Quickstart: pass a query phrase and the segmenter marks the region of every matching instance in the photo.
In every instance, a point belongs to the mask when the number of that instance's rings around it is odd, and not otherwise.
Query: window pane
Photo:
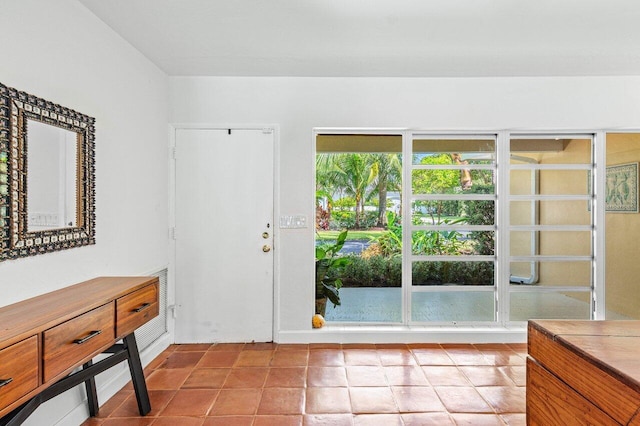
[[[329,303],[326,309],[325,320],[330,321],[357,322],[402,322],[402,292],[400,287],[391,288],[389,287],[366,287],[356,288],[350,287],[340,289],[341,305],[334,309],[333,305]]]
[[[586,170],[518,170],[510,171],[510,191],[512,195],[588,195],[590,191],[589,179],[591,174]]]
[[[552,138],[546,139],[530,139],[511,139],[511,157],[512,163],[535,163],[558,164],[592,164],[591,139]]]
[[[591,256],[592,252],[591,247],[591,232],[586,231],[513,231],[510,234],[510,246],[511,256],[533,256],[537,255],[552,256]]]
[[[455,255],[459,256],[480,255],[490,255],[494,253],[495,235],[494,231],[480,231],[456,230],[446,231],[424,230],[424,231],[412,231],[412,253],[415,255]]]
[[[510,321],[526,321],[532,318],[539,319],[590,319],[590,313],[589,292],[575,292],[559,293],[537,292],[512,292],[510,295]]]
[[[456,321],[494,321],[495,317],[494,292],[441,292],[412,292],[412,321],[420,322],[433,321],[445,322]]]
[[[558,286],[587,287],[591,287],[591,262],[586,261],[564,262],[534,262],[510,262],[510,281],[514,283],[533,284],[531,285],[556,287]]]
[[[322,303],[327,300],[325,315],[326,321],[365,322],[402,322],[402,294],[401,290],[402,258],[401,196],[402,192],[402,135],[368,134],[319,134],[316,139],[316,177],[315,181],[316,217],[316,276],[315,289],[317,301],[315,310],[322,311]],[[318,270],[318,259],[323,259],[332,266],[325,271]],[[346,228],[347,233],[343,242],[341,235]],[[333,264],[327,258],[339,261]]]
[[[413,140],[413,154],[414,152],[413,164],[423,164],[422,159],[429,156],[436,156],[444,153],[448,155],[456,154],[459,155],[459,161],[463,162],[466,161],[466,164],[493,164],[495,161],[495,140],[491,139],[476,139],[462,140],[440,139],[423,139],[417,138]]]
[[[450,261],[418,261],[412,263],[412,285],[417,286],[456,285],[485,285],[489,286],[494,285],[494,262]]]
[[[412,201],[412,223],[416,225],[463,225],[467,224],[472,225],[494,225],[495,221],[495,203],[491,200],[431,200],[427,201]]]
[[[412,170],[412,188],[413,194],[467,194],[471,193],[493,194],[495,190],[494,170],[459,170],[444,169],[440,170]]]
[[[541,200],[537,201],[510,201],[510,225],[590,225],[592,214],[589,208],[589,202],[580,200]]]

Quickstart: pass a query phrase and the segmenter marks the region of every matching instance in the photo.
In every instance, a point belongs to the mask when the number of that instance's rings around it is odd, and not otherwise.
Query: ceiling
[[[564,76],[640,75],[640,1],[631,0],[78,0],[170,76],[363,76],[386,77]]]

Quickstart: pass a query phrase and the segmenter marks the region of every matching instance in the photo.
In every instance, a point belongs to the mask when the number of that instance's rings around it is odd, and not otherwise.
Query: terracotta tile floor
[[[102,406],[98,416],[87,420],[83,425],[155,425],[233,426],[296,425],[439,425],[525,425],[525,344],[448,345],[426,344],[396,345],[365,345],[315,344],[309,345],[267,344],[218,344],[214,345],[173,345],[166,350],[145,369],[152,407],[151,413],[145,417],[138,416],[136,401],[130,383]]]

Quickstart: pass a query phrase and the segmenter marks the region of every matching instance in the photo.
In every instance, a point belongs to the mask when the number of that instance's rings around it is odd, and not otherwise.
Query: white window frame
[[[412,157],[413,153],[412,140],[418,135],[433,138],[451,139],[494,138],[496,146],[496,158],[495,167],[496,181],[495,194],[458,195],[449,199],[470,200],[487,199],[495,201],[495,226],[475,225],[473,229],[495,231],[495,256],[478,256],[478,260],[491,260],[495,262],[495,286],[465,286],[460,288],[450,287],[447,291],[495,291],[495,321],[445,322],[411,322],[412,265],[414,256],[411,252],[411,234],[412,230],[436,229],[427,225],[416,228],[411,223],[411,214],[403,214],[402,323],[374,323],[380,326],[477,326],[485,328],[521,328],[526,325],[526,321],[509,321],[509,297],[512,291],[509,281],[510,271],[510,233],[509,208],[510,140],[515,137],[540,138],[559,137],[592,138],[592,204],[593,208],[592,229],[592,244],[591,319],[605,319],[605,238],[604,234],[605,214],[604,204],[606,163],[606,134],[613,132],[605,130],[581,130],[577,131],[531,130],[514,131],[504,130],[460,131],[396,128],[313,128],[313,164],[314,176],[313,183],[315,191],[315,173],[316,137],[320,134],[374,134],[401,135],[403,142],[402,156],[403,160],[402,205],[403,212],[411,212],[412,196],[411,180],[413,167]],[[585,287],[554,287],[538,291],[584,291]],[[429,260],[469,260],[472,256],[429,257]],[[469,167],[453,165],[449,166],[422,166],[418,168],[448,168],[458,170]],[[560,164],[557,169],[585,169],[584,165],[568,167]],[[573,198],[588,201],[590,196],[564,196],[563,199]],[[442,291],[441,286],[429,289],[427,285],[422,291]],[[570,226],[571,230],[586,230],[585,226]],[[473,169],[494,167],[477,165]],[[444,230],[446,225],[437,228]],[[439,195],[432,198],[444,198]],[[563,256],[556,256],[559,261]]]
[[[412,250],[412,232],[422,230],[459,230],[462,226],[432,225],[412,225],[412,214],[404,214],[402,218],[403,230],[403,271],[402,282],[405,302],[403,312],[403,321],[409,325],[457,326],[466,325],[472,326],[479,324],[492,326],[497,323],[498,315],[498,303],[497,298],[498,278],[497,245],[498,237],[497,214],[494,225],[469,225],[463,226],[464,230],[491,231],[495,232],[496,244],[494,256],[484,255],[454,256],[433,256],[413,255]],[[494,201],[494,207],[497,213],[498,205],[497,186],[493,194],[454,194],[414,195],[412,187],[412,175],[414,170],[457,170],[461,171],[465,169],[484,170],[493,170],[496,177],[496,182],[499,182],[498,169],[498,134],[494,132],[449,132],[407,131],[403,140],[403,159],[409,159],[403,165],[403,212],[412,212],[412,202],[416,200],[435,200],[439,199],[456,200],[479,200]],[[412,295],[417,292],[494,292],[493,301],[494,317],[493,321],[457,321],[425,322],[412,320]],[[495,145],[494,155],[495,161],[493,165],[475,165],[471,166],[457,165],[413,165],[413,140],[420,137],[436,140],[466,140],[470,139],[487,140],[493,140]],[[412,285],[412,265],[413,261],[477,261],[494,262],[494,286],[423,286],[417,287]]]
[[[507,170],[501,181],[504,201],[500,205],[500,225],[505,231],[501,240],[502,254],[502,267],[500,272],[499,297],[501,301],[498,312],[503,315],[498,321],[508,327],[524,326],[527,321],[510,321],[510,297],[512,293],[523,292],[543,292],[547,293],[574,292],[589,292],[590,306],[590,319],[604,318],[604,311],[601,312],[596,301],[603,300],[603,279],[597,266],[600,258],[604,263],[604,239],[596,235],[600,223],[604,224],[604,210],[597,206],[598,194],[604,194],[604,178],[600,178],[597,169],[597,164],[605,164],[598,132],[581,131],[577,132],[548,132],[532,131],[530,132],[503,132],[499,155]],[[510,141],[514,139],[547,139],[550,138],[577,139],[591,139],[591,159],[589,164],[573,164],[511,165],[509,160],[511,153]],[[509,236],[512,231],[529,231],[527,230],[550,231],[591,231],[591,256],[511,256],[510,240]],[[580,195],[510,195],[510,170],[590,170],[592,194]],[[555,200],[563,201],[574,200],[588,202],[593,202],[591,225],[537,225],[533,226],[511,225],[509,205],[512,200],[516,201]],[[581,261],[590,262],[591,266],[590,282],[588,286],[521,287],[510,283],[510,265],[513,261],[517,262],[542,261]]]

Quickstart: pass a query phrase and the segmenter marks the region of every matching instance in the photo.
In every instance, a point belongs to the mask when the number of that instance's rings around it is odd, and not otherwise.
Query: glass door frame
[[[403,142],[403,158],[408,159],[403,164],[403,212],[410,212],[404,214],[402,218],[403,228],[403,269],[402,280],[404,297],[403,316],[404,323],[410,326],[476,326],[480,324],[489,327],[498,326],[498,272],[499,234],[498,221],[498,181],[500,183],[498,163],[498,133],[489,131],[449,131],[409,130],[404,133]],[[416,137],[423,137],[436,140],[494,140],[493,154],[495,159],[493,167],[481,166],[469,167],[473,169],[494,170],[496,185],[493,195],[468,194],[450,197],[457,200],[490,200],[494,202],[495,217],[493,226],[479,226],[469,225],[465,228],[473,228],[477,230],[489,230],[495,233],[494,255],[475,255],[456,258],[452,256],[443,256],[431,257],[435,261],[472,261],[494,261],[494,286],[438,286],[421,288],[417,292],[461,292],[468,291],[493,293],[494,321],[456,321],[428,322],[412,320],[412,299],[414,291],[412,272],[413,261],[418,258],[412,253],[412,232],[416,229],[412,223],[412,201],[414,201],[412,174],[414,170],[413,157],[414,151],[413,142]],[[463,170],[462,166],[451,165],[445,168],[455,170]]]
[[[501,205],[501,225],[503,229],[501,245],[503,251],[499,297],[501,301],[498,312],[503,315],[499,322],[506,327],[526,326],[526,321],[513,321],[509,320],[511,306],[510,302],[511,294],[526,290],[522,288],[516,288],[510,282],[511,257],[517,258],[517,256],[511,256],[510,233],[518,228],[511,225],[510,214],[510,205],[512,198],[510,191],[510,181],[512,168],[509,161],[511,154],[511,141],[519,139],[587,139],[591,140],[590,183],[591,192],[583,196],[573,195],[548,196],[549,199],[582,199],[587,203],[591,202],[591,234],[590,283],[589,287],[560,287],[536,288],[536,292],[579,292],[589,288],[589,319],[604,319],[604,226],[600,226],[604,221],[604,190],[605,180],[601,170],[605,170],[604,143],[604,132],[586,131],[571,132],[561,131],[542,132],[538,131],[520,131],[516,132],[502,132],[499,156],[506,166],[507,172],[501,181],[503,197]],[[522,166],[526,169],[547,170],[576,170],[583,169],[583,164],[563,164],[532,167]],[[551,261],[564,259],[568,261],[579,260],[574,256],[556,255],[544,259]],[[585,226],[571,225],[563,225],[564,230],[581,229]]]
[[[314,160],[316,155],[315,138],[319,133],[348,134],[385,134],[402,136],[402,156],[403,160],[402,183],[402,212],[411,212],[411,181],[413,150],[412,142],[415,135],[449,138],[463,137],[468,138],[495,138],[495,228],[494,285],[490,291],[495,291],[495,316],[493,321],[445,322],[411,322],[412,263],[411,258],[411,214],[403,214],[402,221],[403,228],[402,281],[402,323],[376,323],[382,326],[454,326],[492,328],[521,328],[526,326],[526,321],[510,321],[509,297],[511,292],[509,283],[510,269],[509,255],[510,251],[509,214],[509,174],[510,142],[512,137],[526,136],[539,137],[587,137],[592,139],[592,186],[593,226],[592,239],[593,249],[591,291],[591,319],[598,320],[605,319],[605,291],[604,286],[605,270],[605,237],[604,233],[605,215],[604,201],[605,193],[606,153],[606,133],[612,131],[598,130],[508,130],[439,130],[415,128],[370,128],[313,128],[313,146]],[[452,291],[465,291],[461,289]]]

